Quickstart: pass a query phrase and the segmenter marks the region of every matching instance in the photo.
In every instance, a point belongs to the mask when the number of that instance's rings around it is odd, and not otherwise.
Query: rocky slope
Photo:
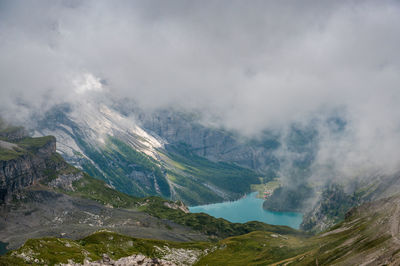
[[[0,140],[0,202],[6,202],[11,200],[11,195],[15,194],[18,191],[34,184],[45,178],[47,169],[56,169],[64,167],[55,159],[56,155],[56,141],[54,137],[30,138],[18,131],[14,132],[17,135],[12,135],[9,130],[6,135],[0,133],[2,140]]]
[[[273,152],[280,146],[279,136],[270,132],[264,132],[262,136],[256,139],[248,139],[240,136],[232,132],[224,130],[211,126],[205,126],[197,115],[184,113],[171,110],[164,110],[151,113],[140,113],[136,115],[144,128],[149,131],[164,139],[171,145],[183,143],[191,147],[193,151],[198,155],[213,161],[218,161],[233,162],[246,167],[265,173],[276,169],[278,162],[277,158]]]
[[[363,204],[347,213],[344,221],[336,225],[327,231],[314,236],[301,234],[291,231],[282,232],[256,231],[246,234],[231,237],[215,242],[180,243],[132,238],[110,232],[99,232],[80,240],[72,240],[57,238],[46,238],[30,240],[22,247],[0,258],[0,264],[7,265],[22,265],[29,263],[34,265],[64,263],[71,265],[107,265],[112,261],[124,263],[128,262],[134,262],[138,259],[151,265],[283,265],[398,265],[400,261],[400,195]]]
[[[201,258],[197,265],[326,265],[398,265],[400,261],[399,251],[400,247],[399,237],[400,215],[400,197],[396,196],[361,205],[347,213],[344,221],[336,225],[329,230],[312,237],[294,237],[290,235],[282,235],[263,232],[254,232],[246,235],[229,238],[219,243],[225,248],[219,249]]]
[[[182,200],[187,204],[201,204],[236,199],[250,191],[250,184],[259,183],[261,175],[252,170],[241,167],[232,162],[224,163],[213,161],[198,155],[197,149],[180,142],[169,143],[169,140],[142,126],[142,121],[138,121],[132,113],[125,113],[115,108],[104,105],[96,105],[88,103],[86,107],[76,107],[69,105],[58,106],[51,111],[40,121],[35,129],[35,134],[41,136],[50,134],[56,136],[58,141],[57,151],[70,163],[84,170],[93,176],[106,182],[120,191],[136,196],[159,195],[174,200]],[[237,186],[228,186],[233,182],[225,182],[229,176]],[[188,134],[183,128],[184,134]]]
[[[356,179],[346,181],[346,184],[333,183],[323,188],[316,201],[315,205],[305,214],[301,227],[304,230],[317,232],[324,231],[336,223],[343,220],[346,212],[355,206],[365,203],[397,195],[400,188],[400,173],[389,174],[375,173],[375,174]]]

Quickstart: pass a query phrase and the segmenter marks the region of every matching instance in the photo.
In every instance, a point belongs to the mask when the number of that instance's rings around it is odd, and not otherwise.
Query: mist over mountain
[[[304,1],[213,1],[170,1],[42,0],[36,1],[0,0],[0,236],[0,265],[76,263],[107,265],[113,263],[147,262],[156,265],[209,265],[294,264],[395,265],[399,263],[400,211],[400,2],[395,0]],[[233,206],[229,217],[240,216],[245,223],[237,223],[226,216],[214,217],[207,214],[229,205]],[[208,213],[196,213],[195,207]]]
[[[317,170],[323,173],[325,165],[337,169],[337,175],[353,175],[354,170],[366,167],[392,170],[398,166],[398,152],[400,111],[397,105],[400,96],[398,71],[400,63],[397,48],[399,44],[399,3],[395,1],[351,1],[328,3],[309,1],[300,4],[287,1],[272,2],[256,1],[250,5],[242,2],[208,1],[200,4],[175,1],[165,5],[150,0],[145,3],[125,1],[114,3],[106,1],[40,1],[36,4],[17,1],[2,1],[0,8],[0,34],[3,38],[0,47],[1,110],[3,116],[15,121],[29,121],[33,112],[41,112],[65,101],[84,105],[85,99],[92,94],[134,99],[142,108],[153,110],[172,106],[190,112],[194,110],[200,112],[206,123],[236,131],[246,136],[257,136],[265,129],[282,129],[293,123],[309,123],[314,119],[323,119],[337,113],[347,123],[343,134],[320,134]]]

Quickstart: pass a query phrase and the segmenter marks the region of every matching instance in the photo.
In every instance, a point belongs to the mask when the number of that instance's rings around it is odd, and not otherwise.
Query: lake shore
[[[231,222],[244,223],[250,221],[258,221],[275,225],[286,225],[296,229],[298,229],[304,216],[300,213],[292,212],[273,212],[264,210],[262,206],[264,200],[256,197],[259,192],[252,192],[244,197],[235,201],[230,201],[219,203],[196,206],[189,207],[190,212],[197,213],[203,212],[218,218],[223,218]]]

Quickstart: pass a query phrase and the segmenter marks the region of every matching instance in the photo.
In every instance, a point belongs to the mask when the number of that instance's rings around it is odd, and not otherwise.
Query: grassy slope
[[[136,198],[113,189],[106,185],[103,181],[95,179],[85,174],[83,178],[73,183],[75,191],[65,191],[63,192],[73,196],[77,196],[94,200],[104,205],[108,204],[120,208],[136,208],[158,218],[170,220],[178,224],[187,226],[208,235],[220,238],[243,234],[257,230],[266,230],[286,234],[290,233],[297,234],[300,232],[285,226],[278,226],[270,225],[259,222],[249,222],[244,224],[236,223],[232,223],[221,218],[216,218],[203,213],[186,213],[180,210],[167,207],[165,203],[175,204],[173,202],[157,197]]]
[[[78,241],[62,239],[48,238],[37,240],[29,240],[19,252],[30,251],[35,258],[42,259],[38,264],[48,263],[65,262],[70,258],[80,262],[86,256],[94,259],[99,259],[101,254],[108,253],[113,259],[138,253],[150,256],[157,256],[154,246],[164,245],[204,249],[214,245],[216,249],[199,260],[197,265],[264,265],[269,264],[284,265],[315,265],[316,261],[321,265],[327,265],[337,263],[358,264],[372,254],[376,257],[397,257],[400,250],[393,242],[391,231],[393,218],[398,211],[399,198],[391,198],[357,208],[350,213],[343,223],[337,225],[326,233],[310,237],[290,228],[282,226],[273,226],[256,222],[241,224],[231,223],[223,219],[217,219],[205,214],[187,214],[179,210],[171,209],[163,204],[167,201],[158,197],[135,198],[110,188],[102,181],[84,175],[82,179],[74,183],[75,191],[65,192],[71,195],[92,199],[102,203],[124,208],[136,208],[162,219],[167,219],[219,238],[230,237],[213,243],[175,243],[153,240],[141,240],[109,233],[99,233]],[[9,253],[0,259],[0,265],[17,265],[24,262]],[[61,169],[64,173],[80,171],[72,167],[68,167]],[[59,173],[55,172],[48,176],[51,180]],[[64,160],[59,156],[55,155],[53,160]]]
[[[0,146],[0,160],[3,161],[7,161],[15,159],[22,155],[27,154],[25,153],[27,152],[22,149],[9,149],[1,148]]]
[[[289,227],[283,226],[270,225],[260,222],[232,223],[224,219],[215,217],[202,213],[185,213],[179,210],[169,208],[164,205],[165,200],[156,197],[145,198],[145,203],[139,208],[142,210],[156,217],[173,221],[179,224],[185,225],[211,236],[224,237],[245,234],[253,231],[260,230],[270,231],[283,234],[301,234],[300,232]]]
[[[245,193],[250,191],[250,185],[259,183],[259,176],[253,171],[233,164],[222,162],[212,162],[191,152],[189,147],[182,144],[167,148],[169,152],[168,156],[175,161],[179,162],[181,164],[185,166],[184,171],[194,176],[198,179],[204,182],[208,182],[218,187],[234,193]]]
[[[50,136],[44,136],[46,137],[31,138],[27,137],[17,141],[8,141],[10,140],[4,138],[0,138],[1,141],[1,139],[8,142],[18,145],[19,146],[12,149],[10,149],[0,148],[0,160],[6,161],[18,158],[20,156],[27,154],[34,154],[37,150],[45,145],[50,142],[54,140],[54,137]]]
[[[83,178],[73,183],[75,191],[64,191],[64,193],[71,195],[90,199],[98,202],[104,205],[108,204],[116,208],[135,208],[138,204],[139,198],[135,198],[124,193],[118,191],[106,185],[104,181],[98,180],[93,178],[86,174],[85,173]]]
[[[221,241],[225,248],[217,250],[201,259],[197,265],[265,265],[269,264],[278,265],[330,265],[334,264],[347,265],[358,265],[366,261],[370,261],[372,265],[380,265],[392,262],[395,266],[400,260],[400,248],[391,234],[393,221],[397,227],[399,221],[393,220],[399,201],[395,197],[370,204],[366,204],[350,212],[344,222],[338,224],[328,231],[312,237],[295,236],[291,235],[282,236],[275,234],[275,238],[269,232],[253,232],[249,234],[229,238]]]
[[[261,232],[253,232],[245,235],[228,238],[219,242],[219,248],[209,255],[202,258],[196,265],[249,265],[266,265],[292,257],[310,250],[310,245],[306,238],[289,235],[281,235],[268,232]]]
[[[167,171],[169,179],[178,186],[175,189],[182,200],[191,205],[194,205],[218,202],[228,199],[234,199],[238,198],[244,194],[250,192],[252,184],[260,184],[259,175],[253,171],[230,163],[218,162],[213,162],[197,155],[191,151],[190,147],[181,143],[180,145],[167,145],[167,152],[163,155],[169,158],[165,159],[169,166]],[[210,185],[222,191],[219,193],[207,186]],[[227,194],[223,197],[221,194]]]
[[[96,178],[106,181],[110,181],[116,189],[123,192],[131,195],[140,196],[157,195],[158,193],[152,180],[145,183],[140,183],[140,180],[136,180],[131,176],[133,171],[138,171],[142,172],[147,176],[153,176],[159,184],[161,195],[166,197],[170,196],[167,182],[161,171],[160,166],[154,162],[154,160],[148,156],[135,150],[123,142],[110,136],[103,147],[92,147],[86,143],[81,139],[77,137],[77,142],[85,153],[96,165],[96,168],[91,162],[87,161],[81,166],[85,171]]]
[[[38,264],[66,262],[69,258],[82,262],[85,252],[87,257],[96,260],[104,253],[108,254],[114,259],[139,253],[151,257],[158,257],[162,256],[156,247],[163,247],[204,250],[209,249],[194,265],[326,265],[338,264],[349,265],[358,265],[362,262],[371,261],[372,265],[379,265],[391,262],[395,264],[400,261],[400,247],[394,243],[390,230],[393,221],[391,217],[396,212],[399,199],[392,198],[357,208],[350,213],[344,222],[337,225],[326,232],[312,237],[299,234],[288,234],[266,231],[256,231],[243,235],[230,237],[216,242],[180,243],[152,240],[137,239],[108,232],[99,232],[81,240],[75,241],[65,239],[47,238],[29,241],[15,253],[10,252],[0,259],[0,265],[16,265],[23,262],[16,257],[17,254],[34,254],[35,258],[44,260]]]
[[[7,256],[0,257],[0,265],[26,265],[25,261],[17,256],[23,253],[33,258],[29,264],[36,265],[43,265],[45,264],[52,265],[60,263],[68,263],[68,259],[82,264],[85,258],[89,258],[92,260],[97,260],[101,259],[103,254],[108,254],[112,259],[116,260],[122,257],[126,257],[135,254],[141,254],[152,258],[156,257],[160,258],[165,254],[156,247],[163,248],[166,246],[170,248],[196,250],[202,251],[211,248],[211,243],[202,242],[192,243],[187,242],[183,243],[168,241],[155,240],[134,238],[107,231],[100,231],[80,240],[75,241],[67,239],[51,238],[32,239],[27,241],[21,248],[13,252],[9,252]]]
[[[167,177],[173,185],[176,193],[173,197],[179,199],[190,205],[197,205],[235,199],[250,191],[250,185],[260,183],[259,175],[253,171],[233,164],[218,162],[213,162],[192,153],[187,146],[181,145],[170,147],[167,152],[160,151],[163,163],[159,162],[148,156],[136,150],[117,138],[109,136],[104,146],[93,148],[81,139],[77,138],[77,142],[80,146],[96,165],[97,167],[87,160],[81,167],[92,176],[105,181],[110,181],[116,189],[128,194],[140,197],[154,195],[160,195],[166,198],[171,197]],[[143,172],[146,176],[147,182],[139,179],[135,179],[132,175],[133,171]],[[154,185],[152,177],[157,181],[159,192]],[[207,186],[208,184],[219,189],[220,193]]]

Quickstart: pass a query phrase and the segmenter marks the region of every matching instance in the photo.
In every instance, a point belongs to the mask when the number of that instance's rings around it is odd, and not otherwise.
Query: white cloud
[[[397,162],[400,157],[398,146],[400,119],[400,54],[397,49],[400,45],[400,5],[398,1],[200,1],[167,1],[86,1],[61,0],[57,1],[0,1],[0,110],[24,117],[33,110],[48,109],[52,104],[84,98],[82,92],[111,91],[113,96],[133,98],[144,108],[176,106],[184,108],[202,110],[212,117],[218,117],[221,125],[249,135],[256,134],[266,127],[282,127],[293,121],[307,120],[312,116],[341,108],[345,110],[349,125],[348,137],[335,144],[326,139],[320,152],[321,158],[343,158],[342,162]]]
[[[86,92],[100,92],[104,89],[101,83],[99,78],[97,78],[91,74],[89,73],[85,73],[75,80],[74,81],[75,88],[75,92],[79,94],[83,94]]]

